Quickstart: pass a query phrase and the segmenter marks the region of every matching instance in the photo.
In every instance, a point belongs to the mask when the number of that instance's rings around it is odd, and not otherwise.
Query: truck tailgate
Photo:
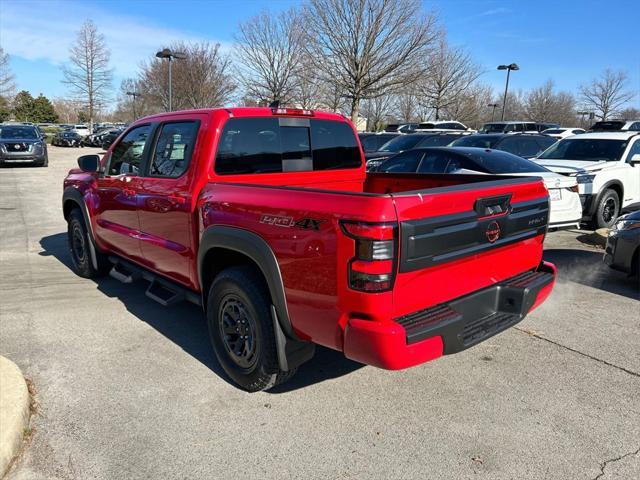
[[[405,315],[423,308],[443,303],[497,283],[538,266],[542,259],[542,244],[548,221],[549,212],[548,193],[540,179],[510,177],[497,180],[437,188],[421,191],[392,194],[399,224],[399,247],[397,272],[393,294],[394,317]]]

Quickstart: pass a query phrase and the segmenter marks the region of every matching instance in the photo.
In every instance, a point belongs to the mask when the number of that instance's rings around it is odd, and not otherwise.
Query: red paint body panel
[[[276,257],[281,273],[288,312],[294,332],[302,339],[342,351],[350,358],[383,368],[396,369],[418,364],[443,355],[443,340],[438,336],[407,345],[404,328],[392,319],[452,300],[537,267],[542,259],[542,235],[441,264],[404,273],[398,272],[397,258],[382,265],[360,265],[360,271],[376,273],[390,265],[394,276],[392,289],[381,293],[365,293],[349,288],[348,268],[355,255],[356,241],[341,229],[341,221],[374,223],[390,222],[401,235],[402,222],[456,214],[473,210],[477,198],[510,194],[512,203],[545,198],[547,194],[541,179],[512,185],[502,182],[499,186],[470,182],[465,188],[444,192],[432,189],[468,183],[463,174],[438,176],[366,174],[363,160],[360,168],[337,170],[233,175],[219,175],[214,172],[215,153],[225,122],[230,118],[273,116],[271,110],[263,108],[234,108],[177,112],[148,117],[133,125],[192,119],[201,123],[189,169],[178,179],[146,177],[120,178],[72,170],[65,180],[65,187],[77,188],[83,195],[98,248],[122,256],[195,291],[200,291],[197,262],[200,237],[205,229],[218,224],[248,230],[266,241]],[[302,229],[291,226],[299,219],[311,219],[318,224],[318,229]],[[349,122],[338,114],[315,112],[313,118],[343,122]],[[538,295],[534,308],[548,296],[553,285],[548,285]],[[104,166],[114,146],[103,157]]]

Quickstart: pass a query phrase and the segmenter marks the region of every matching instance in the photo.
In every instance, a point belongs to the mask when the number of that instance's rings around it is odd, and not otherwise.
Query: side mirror
[[[633,165],[640,165],[640,154],[634,154],[631,158],[630,160],[630,164]]]
[[[93,154],[83,155],[78,158],[78,164],[80,168],[83,172],[92,173],[97,172],[99,168],[100,162],[100,156]]]

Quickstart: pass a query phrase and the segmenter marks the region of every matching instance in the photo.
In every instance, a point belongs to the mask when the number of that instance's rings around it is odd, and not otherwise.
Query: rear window
[[[626,122],[618,121],[601,121],[595,123],[591,128],[591,130],[602,131],[616,131],[621,130],[624,126]]]
[[[481,130],[481,132],[486,133],[499,133],[503,132],[507,124],[503,123],[486,123]]]
[[[275,117],[271,118],[231,118],[225,125],[218,146],[214,171],[219,174],[246,174],[357,168],[361,166],[361,153],[353,131],[347,123],[325,120]]]
[[[411,149],[415,147],[424,137],[423,135],[415,134],[410,134],[408,135],[402,135],[395,138],[389,141],[380,147],[379,151],[384,152],[399,152]]]
[[[500,136],[493,136],[481,134],[482,135],[472,135],[460,138],[451,144],[453,146],[465,147],[486,148],[492,148],[495,143],[502,137]]]
[[[460,135],[450,134],[444,134],[441,135],[426,136],[424,140],[423,140],[416,145],[419,147],[429,147],[446,146],[450,144],[455,140],[460,138]]]
[[[539,172],[548,172],[549,170],[542,166],[534,162],[506,152],[498,151],[475,153],[468,154],[467,158],[484,171],[489,173],[496,174],[522,173]],[[471,166],[466,168],[473,169]]]

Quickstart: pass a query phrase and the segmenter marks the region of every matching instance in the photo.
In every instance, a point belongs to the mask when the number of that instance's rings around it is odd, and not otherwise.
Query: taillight
[[[355,290],[366,292],[379,292],[391,290],[393,282],[394,261],[397,239],[397,228],[395,223],[372,223],[342,222],[342,227],[345,234],[355,240],[354,258],[350,261],[348,267],[349,287]]]
[[[275,115],[286,115],[307,116],[313,116],[314,112],[311,110],[295,108],[283,108],[279,107],[277,108],[272,108],[272,113]]]

